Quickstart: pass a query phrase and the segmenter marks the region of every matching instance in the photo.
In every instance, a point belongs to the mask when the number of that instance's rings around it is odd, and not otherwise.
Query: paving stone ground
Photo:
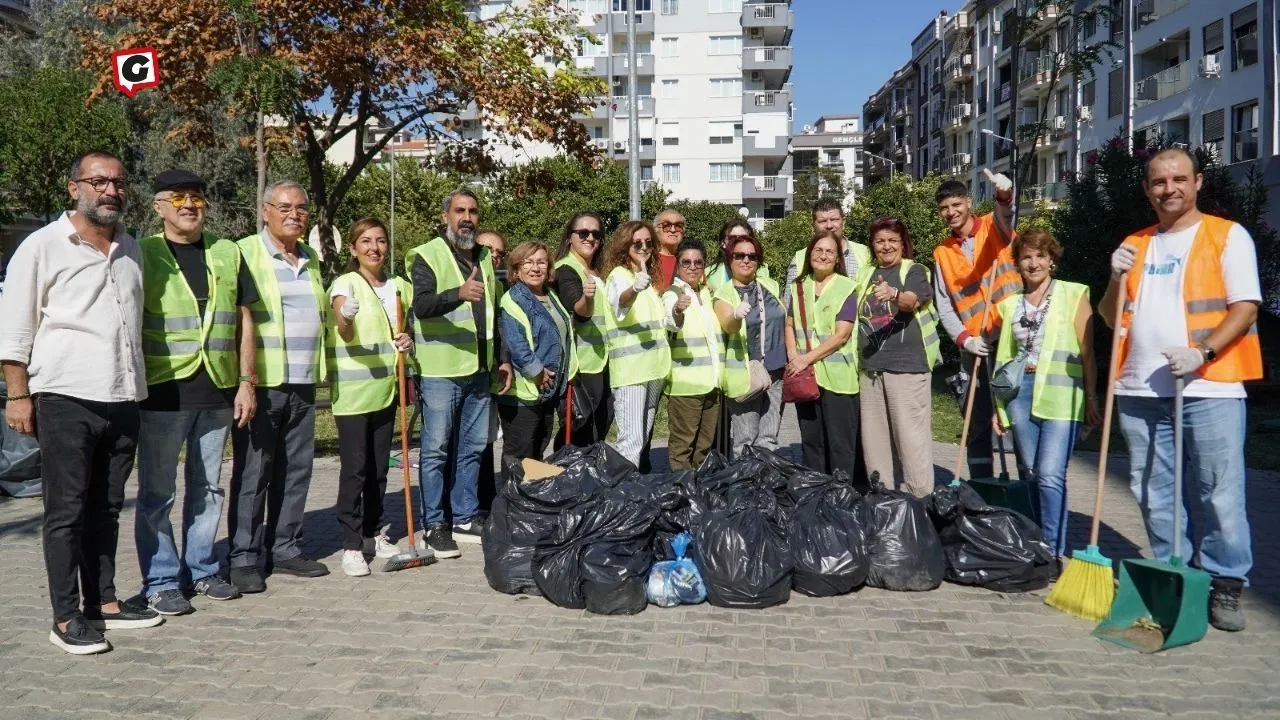
[[[1250,630],[1234,635],[1211,630],[1203,642],[1156,655],[1142,655],[1090,638],[1090,626],[1043,606],[1041,594],[1009,595],[945,584],[937,591],[914,594],[867,589],[839,598],[813,599],[794,594],[786,605],[759,611],[734,611],[707,606],[648,610],[633,617],[602,617],[556,608],[540,598],[500,595],[486,587],[479,548],[464,547],[464,557],[425,568],[352,579],[339,571],[340,534],[330,508],[336,496],[337,460],[317,460],[306,522],[306,552],[327,561],[334,574],[318,579],[270,577],[266,593],[223,604],[196,598],[197,612],[146,631],[111,631],[112,653],[82,658],[68,656],[47,643],[50,614],[39,535],[40,503],[32,500],[0,502],[0,718],[242,718],[332,720],[371,718],[680,718],[739,720],[782,718],[1279,717],[1280,713],[1280,522],[1280,476],[1251,471],[1248,490],[1256,563],[1245,600]],[[1145,538],[1119,462],[1113,460],[1106,498],[1105,553],[1118,559],[1145,552]],[[1084,544],[1097,456],[1074,459],[1069,480],[1073,548]],[[140,578],[132,541],[133,499],[123,514],[117,581],[122,597],[137,592]],[[793,413],[789,414],[784,437],[793,453],[799,448]],[[935,461],[950,468],[956,447],[938,444]],[[402,518],[400,495],[390,493],[387,518]]]

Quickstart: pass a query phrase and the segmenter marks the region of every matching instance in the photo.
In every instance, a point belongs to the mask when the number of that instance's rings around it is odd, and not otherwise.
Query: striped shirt
[[[264,227],[262,240],[272,261],[275,279],[282,301],[282,318],[286,369],[284,384],[313,384],[317,383],[315,354],[320,348],[324,331],[321,313],[311,284],[311,273],[319,273],[319,267],[310,267],[308,259],[304,256],[298,257],[298,263],[295,267],[282,250],[277,247]]]

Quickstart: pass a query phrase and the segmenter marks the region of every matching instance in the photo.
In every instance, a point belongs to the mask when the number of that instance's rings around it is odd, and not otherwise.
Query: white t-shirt
[[[1154,397],[1173,397],[1174,379],[1163,351],[1172,347],[1187,347],[1189,343],[1185,312],[1184,283],[1185,263],[1201,224],[1172,233],[1155,233],[1148,246],[1133,319],[1129,332],[1129,352],[1117,383],[1116,393],[1120,395]],[[1221,262],[1228,304],[1247,301],[1262,302],[1254,241],[1246,230],[1233,222],[1229,231]],[[1244,398],[1246,394],[1242,383],[1221,383],[1190,376],[1183,393],[1187,397]]]
[[[380,287],[371,287],[378,298],[390,325],[394,327],[396,323],[396,284],[389,280]],[[330,292],[330,300],[339,297],[352,297],[355,290],[341,283],[336,283]],[[402,302],[408,302],[408,299],[402,298]]]

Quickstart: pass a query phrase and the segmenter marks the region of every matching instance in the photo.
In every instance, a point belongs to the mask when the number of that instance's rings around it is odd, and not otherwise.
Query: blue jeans
[[[134,535],[143,579],[143,595],[190,586],[196,581],[219,573],[219,564],[214,545],[219,528],[224,492],[220,485],[220,474],[225,444],[233,418],[232,408],[212,410],[196,410],[167,412],[141,411],[138,447],[138,496]],[[179,555],[170,516],[175,499],[179,453],[185,442],[187,450],[184,468],[185,489],[182,516],[183,551]]]
[[[478,487],[480,458],[488,441],[491,406],[489,372],[482,370],[470,376],[455,378],[419,377],[418,384],[423,420],[419,465],[420,485],[419,510],[427,528],[444,523],[443,494],[448,487],[453,524],[462,524],[470,521],[478,512]]]
[[[1197,565],[1214,576],[1244,580],[1252,566],[1251,539],[1246,510],[1244,440],[1246,427],[1246,407],[1244,398],[1185,398],[1183,411],[1184,457],[1182,528],[1182,558],[1191,558],[1196,550],[1190,512],[1194,500],[1202,507],[1206,525],[1198,550]],[[1130,452],[1130,487],[1141,509],[1152,552],[1158,560],[1166,560],[1172,555],[1174,472],[1173,398],[1118,396],[1119,424]]]
[[[1037,480],[1039,487],[1040,520],[1044,538],[1059,557],[1067,553],[1067,521],[1066,472],[1080,423],[1076,421],[1042,419],[1032,415],[1035,373],[1025,373],[1018,395],[1005,407],[1012,427],[1020,476],[1025,480]]]

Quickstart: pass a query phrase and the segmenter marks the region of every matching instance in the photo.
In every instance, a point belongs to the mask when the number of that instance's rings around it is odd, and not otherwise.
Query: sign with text
[[[156,87],[160,84],[160,76],[155,48],[146,47],[120,50],[112,54],[114,86],[128,97],[133,98],[140,90]]]

